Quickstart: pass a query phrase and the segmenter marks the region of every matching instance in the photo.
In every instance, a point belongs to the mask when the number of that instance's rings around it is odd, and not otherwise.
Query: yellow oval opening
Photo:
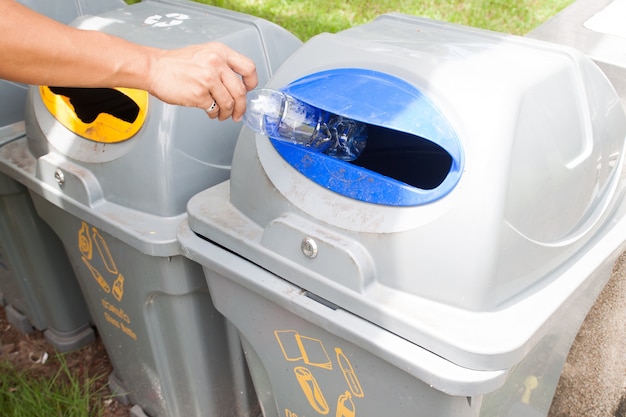
[[[85,88],[40,86],[40,92],[44,105],[60,123],[74,133],[84,138],[103,143],[115,143],[127,140],[137,133],[144,123],[147,112],[149,95],[146,91],[126,88]]]

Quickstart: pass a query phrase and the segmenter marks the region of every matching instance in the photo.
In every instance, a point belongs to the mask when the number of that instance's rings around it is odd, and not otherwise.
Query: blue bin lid
[[[286,161],[305,176],[326,188],[353,199],[371,203],[396,206],[414,206],[432,202],[448,194],[459,181],[463,168],[463,152],[456,133],[449,122],[434,104],[414,86],[403,80],[382,72],[357,68],[341,68],[310,74],[293,82],[280,90],[304,102],[327,111],[365,123],[417,136],[415,140],[426,140],[434,143],[447,152],[451,159],[449,173],[439,185],[432,189],[421,189],[362,167],[296,146],[288,143],[272,140],[273,145]]]

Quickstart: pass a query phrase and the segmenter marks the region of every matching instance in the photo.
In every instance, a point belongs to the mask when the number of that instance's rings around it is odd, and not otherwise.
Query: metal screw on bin
[[[313,238],[309,237],[305,237],[302,241],[301,245],[301,249],[304,255],[310,258],[314,258],[317,256],[318,252],[318,247],[316,242]]]
[[[62,170],[60,169],[56,169],[54,175],[55,179],[59,186],[63,186],[65,181],[64,175]]]

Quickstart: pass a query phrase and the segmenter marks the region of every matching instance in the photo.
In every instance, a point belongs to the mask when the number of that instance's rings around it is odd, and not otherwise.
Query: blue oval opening
[[[396,77],[376,71],[354,68],[344,68],[315,73],[292,82],[281,90],[302,101],[327,111],[363,122],[368,125],[368,141],[365,149],[359,158],[351,162],[346,162],[288,143],[272,140],[273,145],[285,160],[297,170],[321,186],[353,199],[375,204],[398,206],[413,206],[429,203],[441,198],[450,192],[459,181],[463,168],[463,153],[456,133],[448,121],[429,99],[414,86]]]

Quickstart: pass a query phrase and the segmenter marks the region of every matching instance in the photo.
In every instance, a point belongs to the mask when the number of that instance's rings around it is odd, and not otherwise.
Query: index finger
[[[233,50],[227,60],[228,66],[235,72],[241,76],[247,91],[254,89],[258,84],[258,78],[254,61],[247,57],[234,51]]]
[[[228,116],[232,116],[233,120],[240,121],[246,109],[246,87],[234,71],[229,71],[222,74],[222,81],[223,85],[232,99],[233,101],[233,105]]]

